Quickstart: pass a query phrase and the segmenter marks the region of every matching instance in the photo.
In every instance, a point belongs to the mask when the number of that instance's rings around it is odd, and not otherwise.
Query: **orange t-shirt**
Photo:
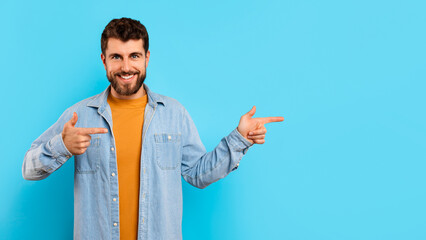
[[[109,94],[107,101],[111,107],[113,123],[113,133],[115,142],[118,170],[119,196],[120,239],[137,239],[139,203],[140,173],[140,163],[143,125],[145,107],[147,103],[147,95],[141,98],[128,100],[118,99]]]

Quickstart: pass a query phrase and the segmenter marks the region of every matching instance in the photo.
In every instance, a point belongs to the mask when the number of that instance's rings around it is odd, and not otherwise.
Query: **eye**
[[[139,58],[139,55],[135,54],[130,56],[132,57],[131,58],[135,59]]]
[[[113,55],[111,58],[115,60],[121,59],[120,58],[120,56],[118,55]]]

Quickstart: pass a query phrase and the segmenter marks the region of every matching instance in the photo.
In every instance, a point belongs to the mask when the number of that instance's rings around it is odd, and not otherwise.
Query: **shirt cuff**
[[[72,155],[68,150],[65,145],[62,138],[62,134],[61,133],[55,136],[50,140],[49,147],[55,161],[53,161],[51,166],[48,170],[48,172],[52,171],[53,172],[54,171],[67,161],[68,159],[72,157]]]
[[[235,128],[227,137],[227,139],[230,144],[233,148],[233,150],[238,151],[242,151],[244,155],[250,146],[251,147],[254,144],[250,142],[245,138],[238,132],[237,128]]]

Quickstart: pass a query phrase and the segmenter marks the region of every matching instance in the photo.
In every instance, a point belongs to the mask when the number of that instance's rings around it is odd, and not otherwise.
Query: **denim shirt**
[[[171,239],[182,239],[182,189],[181,178],[196,187],[203,188],[224,177],[237,168],[240,160],[251,145],[235,128],[228,136],[224,137],[213,151],[207,153],[199,137],[197,130],[186,109],[178,102],[172,98],[151,92],[144,84],[149,99],[145,110],[142,139],[139,204],[138,239],[148,240]],[[110,91],[110,86],[104,92],[80,102],[67,109],[61,116],[59,120],[34,141],[25,156],[22,168],[23,177],[28,180],[42,180],[62,166],[72,155],[65,146],[61,135],[64,124],[71,119],[73,112],[78,113],[78,121],[75,127],[100,127],[109,129],[108,134],[92,134],[89,146],[84,154],[74,156],[75,172],[74,177],[74,239],[120,239],[119,196],[117,166],[111,109],[107,102],[107,97]]]

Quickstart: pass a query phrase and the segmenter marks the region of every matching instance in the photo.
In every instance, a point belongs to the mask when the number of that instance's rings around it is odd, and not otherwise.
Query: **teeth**
[[[125,77],[121,75],[120,75],[122,78],[127,80],[128,79],[132,78],[134,75],[132,75]]]

